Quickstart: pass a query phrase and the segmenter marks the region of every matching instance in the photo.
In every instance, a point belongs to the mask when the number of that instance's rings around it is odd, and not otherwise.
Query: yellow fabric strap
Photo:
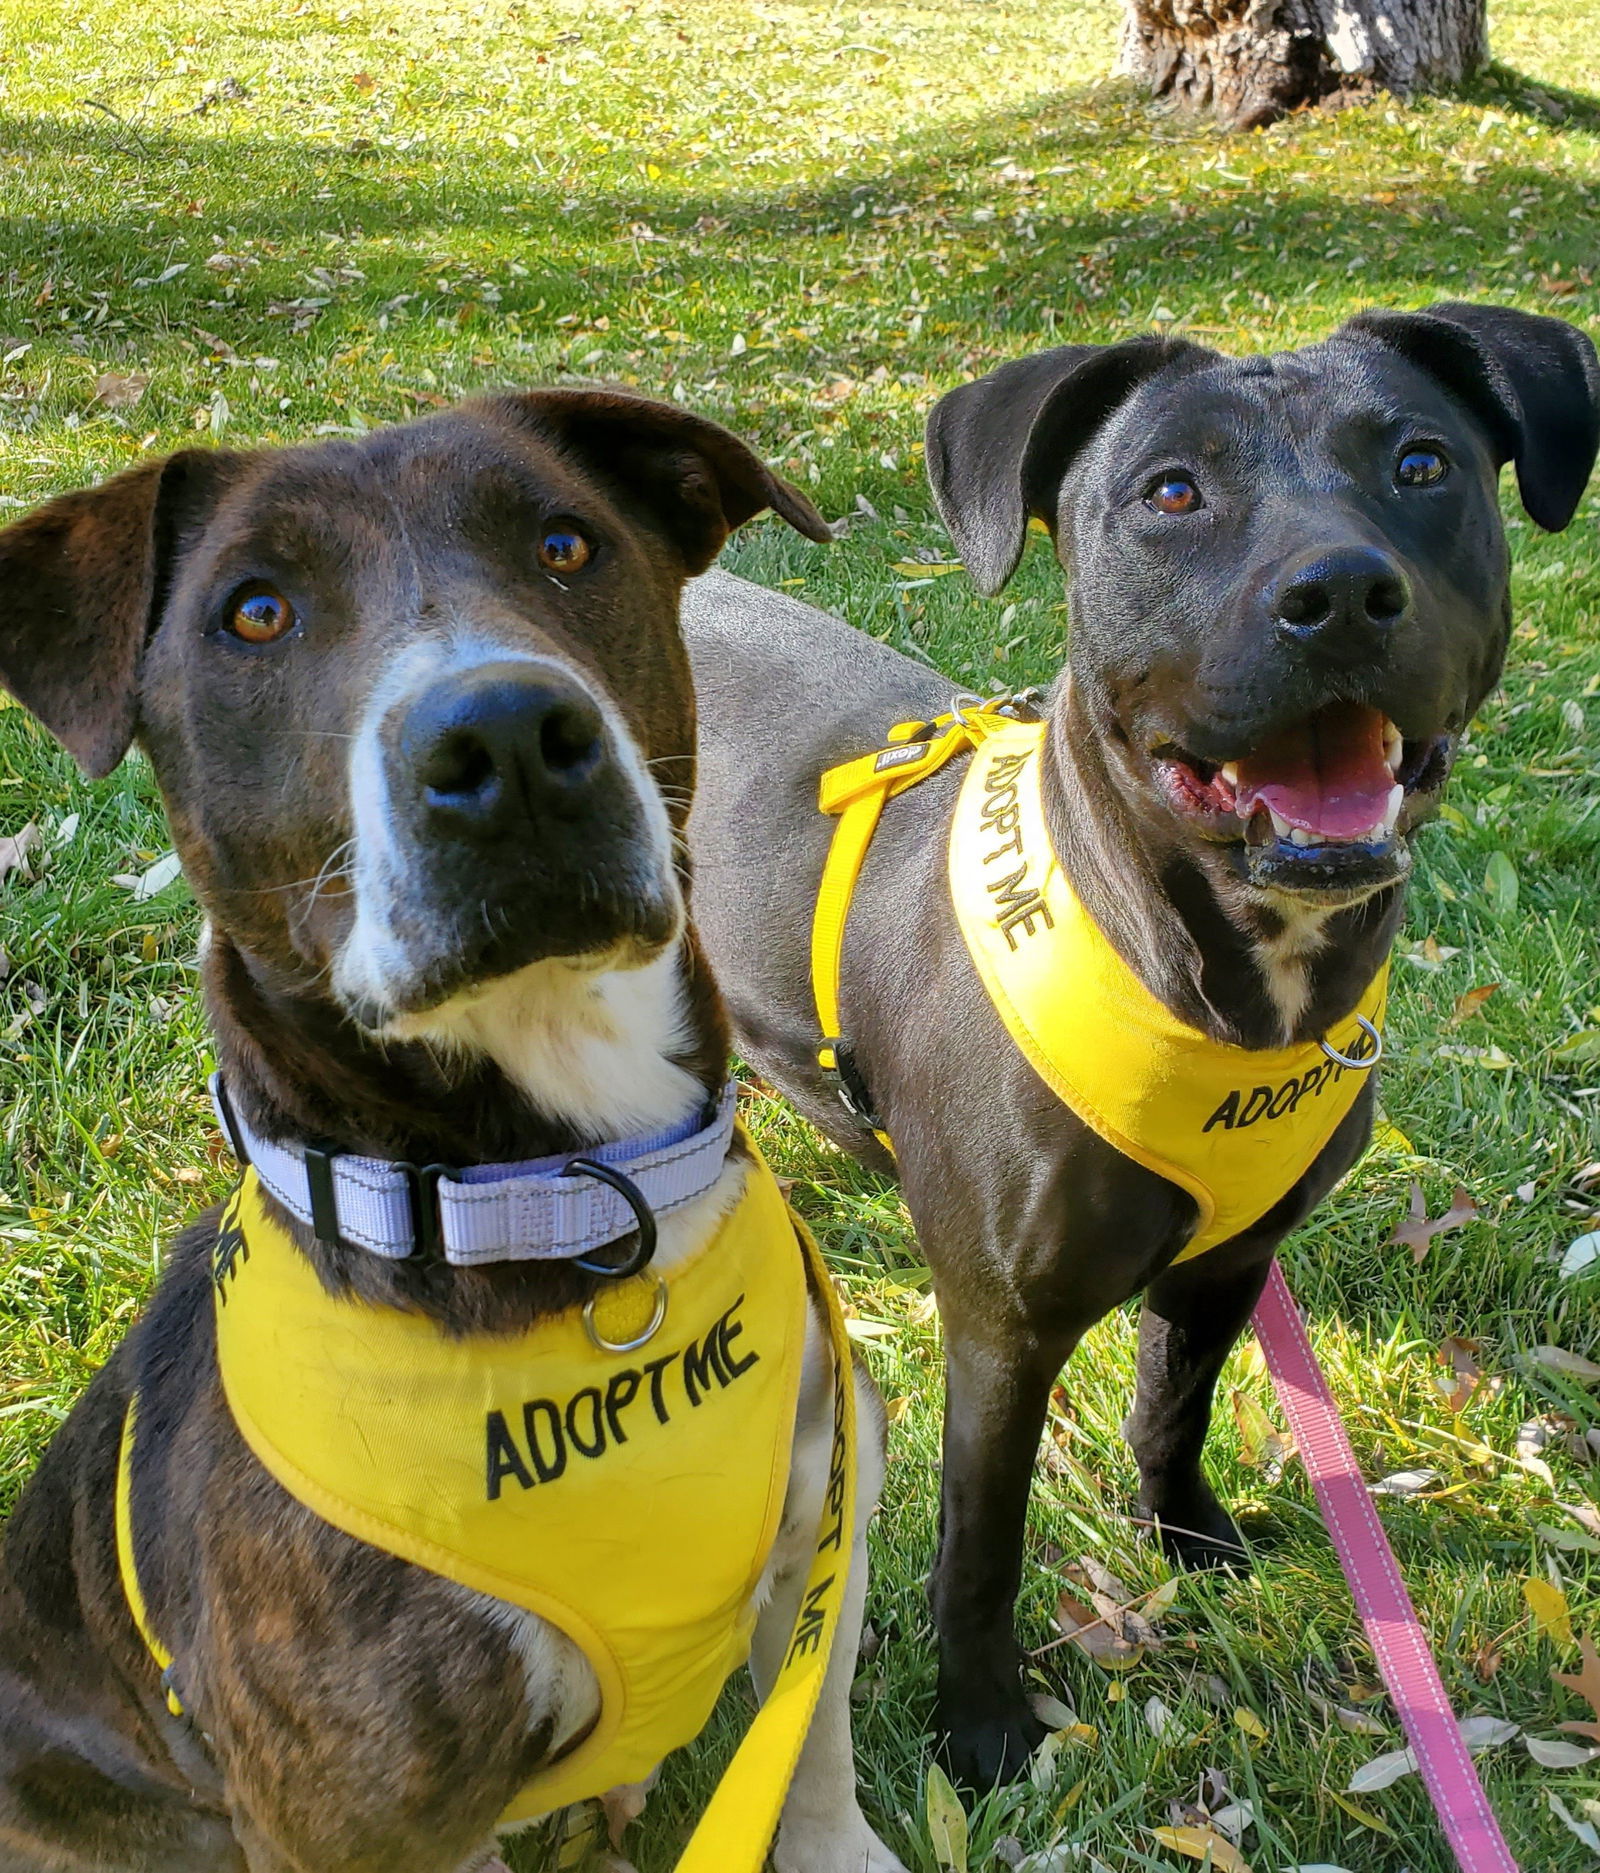
[[[162,1676],[162,1689],[168,1709],[177,1717],[185,1715],[169,1676],[175,1660],[157,1636],[148,1613],[135,1563],[131,1514],[132,1457],[134,1444],[137,1397],[130,1399],[121,1431],[115,1497],[115,1531],[118,1566],[128,1607],[140,1636]]]
[[[1360,1094],[1367,1072],[1332,1062],[1317,1041],[1272,1050],[1249,1050],[1221,1043],[1182,1022],[1146,988],[1102,933],[1077,897],[1051,845],[1041,788],[1045,724],[1007,723],[987,739],[963,779],[949,841],[949,882],[959,925],[988,995],[1022,1053],[1051,1090],[1117,1150],[1191,1194],[1199,1210],[1195,1231],[1176,1260],[1191,1259],[1258,1222],[1310,1168]],[[1330,1029],[1328,1043],[1348,1060],[1374,1060],[1377,1052],[1360,1019],[1382,1028],[1388,975],[1385,963],[1350,1016]]]
[[[1009,718],[998,714],[1000,703],[975,703],[930,722],[906,721],[892,727],[885,747],[824,772],[819,785],[819,810],[838,819],[818,889],[811,934],[811,979],[821,1038],[817,1058],[826,1072],[838,1071],[837,1042],[840,1038],[839,990],[845,929],[855,887],[886,801],[924,779],[969,750]],[[877,1129],[878,1141],[892,1151],[888,1133]]]
[[[796,1217],[796,1227],[806,1249],[813,1285],[825,1305],[832,1358],[834,1399],[832,1452],[817,1545],[789,1645],[773,1686],[712,1797],[679,1862],[675,1873],[756,1873],[763,1866],[819,1697],[837,1636],[854,1551],[857,1456],[853,1363],[840,1301],[810,1230]]]

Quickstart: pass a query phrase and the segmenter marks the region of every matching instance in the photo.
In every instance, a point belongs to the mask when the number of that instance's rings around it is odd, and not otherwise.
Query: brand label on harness
[[[487,1412],[485,1422],[487,1500],[498,1501],[509,1478],[525,1489],[555,1482],[566,1473],[573,1457],[597,1459],[630,1440],[628,1414],[633,1407],[632,1425],[672,1425],[675,1414],[698,1409],[708,1398],[726,1389],[759,1363],[761,1355],[752,1348],[735,1348],[744,1328],[738,1316],[745,1299],[742,1294],[701,1339],[647,1362],[611,1373],[604,1386],[588,1385],[563,1401],[547,1397],[525,1400],[518,1419],[497,1408]]]

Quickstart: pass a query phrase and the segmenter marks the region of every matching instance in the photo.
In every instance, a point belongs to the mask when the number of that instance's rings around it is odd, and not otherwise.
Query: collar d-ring
[[[1372,1051],[1360,1059],[1344,1054],[1334,1048],[1326,1038],[1319,1039],[1320,1049],[1330,1061],[1344,1068],[1360,1071],[1366,1071],[1377,1065],[1384,1053],[1384,1044],[1381,1032],[1367,1016],[1358,1014],[1355,1018],[1358,1028],[1372,1042]]]

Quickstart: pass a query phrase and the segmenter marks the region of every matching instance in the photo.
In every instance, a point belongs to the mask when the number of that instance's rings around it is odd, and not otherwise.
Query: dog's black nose
[[[1313,638],[1353,649],[1366,647],[1402,620],[1410,604],[1410,587],[1401,569],[1376,546],[1351,546],[1305,555],[1286,568],[1276,581],[1270,602],[1275,623],[1281,634],[1301,641]]]
[[[543,815],[581,808],[586,794],[609,763],[601,715],[590,695],[549,667],[508,661],[483,665],[436,687],[413,706],[400,733],[400,754],[415,776],[425,804],[434,819],[472,837],[518,831]]]

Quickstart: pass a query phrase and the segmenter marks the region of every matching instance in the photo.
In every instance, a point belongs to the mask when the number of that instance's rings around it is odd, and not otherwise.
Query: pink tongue
[[[1246,821],[1258,805],[1265,805],[1291,825],[1330,840],[1352,840],[1381,821],[1395,781],[1383,756],[1383,716],[1375,709],[1354,703],[1331,704],[1308,720],[1279,734],[1250,756],[1237,762],[1237,814]]]

